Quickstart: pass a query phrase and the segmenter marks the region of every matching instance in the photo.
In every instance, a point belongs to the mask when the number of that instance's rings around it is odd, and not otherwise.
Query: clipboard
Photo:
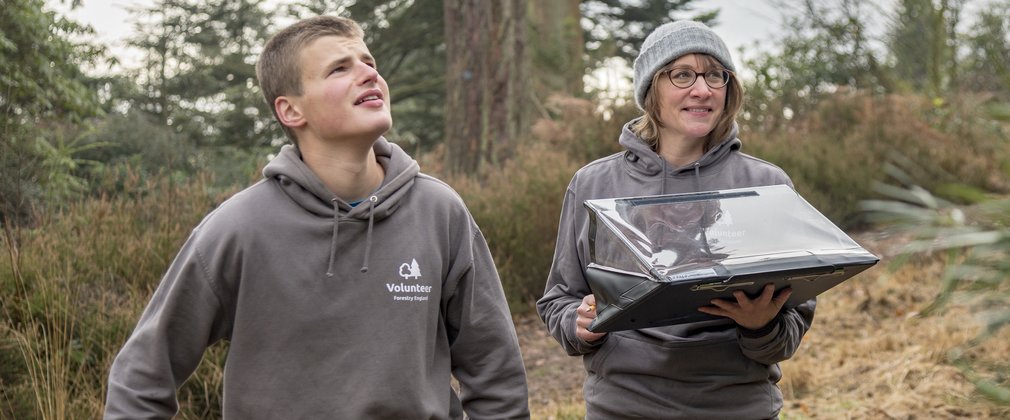
[[[734,299],[732,293],[740,289],[752,297],[758,295],[768,283],[774,284],[777,292],[788,287],[794,290],[785,307],[794,307],[834,287],[877,263],[880,259],[863,248],[787,185],[771,186],[668,195],[591,200],[583,202],[590,216],[589,235],[590,263],[584,272],[597,301],[597,317],[588,329],[594,333],[655,327],[721,318],[699,312],[696,308],[709,305],[714,298]]]

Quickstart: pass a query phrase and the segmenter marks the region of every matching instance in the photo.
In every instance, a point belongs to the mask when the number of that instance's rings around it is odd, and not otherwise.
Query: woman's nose
[[[712,88],[708,86],[704,79],[703,74],[699,74],[696,79],[694,84],[690,88],[690,92],[692,96],[701,97],[707,97],[712,95]]]

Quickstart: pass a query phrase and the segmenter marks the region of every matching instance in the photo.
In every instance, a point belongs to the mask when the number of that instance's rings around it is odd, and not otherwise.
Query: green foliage
[[[1010,14],[1010,1],[1005,0],[992,2],[976,16],[976,23],[967,35],[964,43],[968,52],[963,61],[963,68],[957,81],[957,85],[966,87],[974,91],[989,91],[999,96],[1004,101],[1010,100],[1010,22],[1007,18]]]
[[[933,96],[938,96],[948,84],[951,71],[954,70],[952,59],[954,55],[954,28],[960,15],[961,2],[944,0],[937,2],[930,0],[903,0],[898,3],[898,8],[893,17],[888,41],[890,53],[893,57],[894,74],[902,86],[909,91],[926,92]]]
[[[41,168],[45,176],[40,180],[41,185],[47,192],[48,201],[59,202],[76,197],[81,192],[85,190],[85,180],[81,179],[77,174],[83,165],[94,163],[83,159],[77,156],[83,152],[104,147],[104,143],[96,143],[84,144],[76,140],[67,141],[61,136],[54,139],[52,143],[43,139],[36,142],[36,152],[42,157]]]
[[[774,41],[779,50],[744,61],[744,67],[754,70],[755,79],[745,81],[749,111],[746,117],[748,124],[775,128],[790,124],[790,118],[812,111],[823,98],[836,92],[856,89],[877,93],[889,92],[893,83],[893,77],[877,56],[867,28],[871,21],[872,7],[864,0],[838,0],[828,4],[805,1],[798,5],[791,3],[782,6],[783,10],[799,10],[785,15],[781,38]]]
[[[1006,18],[1010,10],[1010,1],[1000,0],[991,2],[973,16],[962,18],[965,2],[960,0],[903,0],[898,2],[883,36],[871,32],[884,12],[881,6],[867,0],[833,0],[827,3],[802,0],[778,0],[784,19],[781,33],[772,41],[775,49],[745,61],[744,67],[754,70],[755,78],[746,82],[749,103],[748,124],[775,128],[790,124],[790,118],[813,110],[822,99],[838,92],[857,91],[876,94],[899,93],[925,93],[939,101],[968,91],[993,95],[1006,102],[1010,88],[1010,24]],[[975,22],[967,32],[958,32],[962,19]]]
[[[115,194],[124,193],[128,182],[128,175],[145,180],[168,175],[173,179],[183,178],[196,171],[197,156],[200,152],[193,140],[177,133],[157,120],[155,116],[132,108],[124,114],[112,113],[98,121],[79,135],[78,141],[88,144],[103,144],[107,146],[84,151],[80,157],[96,163],[89,167],[84,175],[90,182],[89,191],[95,194]],[[129,182],[131,187],[144,187],[144,183]],[[233,165],[220,165],[227,168]]]
[[[59,17],[44,9],[42,0],[4,2],[0,12],[0,124],[0,224],[22,224],[28,222],[32,210],[48,206],[47,197],[61,198],[79,187],[79,182],[70,171],[78,164],[72,153],[80,151],[62,136],[67,125],[80,124],[83,120],[99,112],[95,95],[88,90],[79,67],[102,57],[103,49],[71,41],[75,37],[89,33],[91,29]]]
[[[103,53],[103,49],[70,41],[74,37],[92,33],[92,29],[59,17],[53,12],[45,10],[42,0],[23,0],[14,2],[5,2],[0,11],[0,71],[0,105],[3,110],[4,125],[33,125],[39,121],[55,118],[65,118],[78,122],[94,113],[95,98],[87,90],[79,66],[94,60]]]
[[[140,68],[130,75],[140,89],[133,90],[112,83],[117,93],[134,95],[127,102],[130,108],[149,113],[180,136],[187,138],[201,146],[266,147],[283,137],[257,87],[255,76],[255,60],[266,39],[270,17],[262,8],[262,0],[228,1],[161,0],[150,6],[135,10],[137,35],[129,43],[146,53]]]
[[[258,170],[266,163],[268,154],[263,148],[228,145],[219,145],[211,147],[199,147],[193,139],[183,136],[159,122],[151,114],[135,110],[131,110],[124,114],[110,114],[79,135],[77,142],[83,145],[103,145],[82,152],[76,155],[90,163],[79,175],[88,181],[87,189],[92,195],[134,193],[139,191],[127,191],[126,188],[145,188],[163,177],[173,183],[183,183],[194,174],[203,172],[214,173],[213,188],[218,190],[247,185],[259,178]],[[141,182],[133,182],[130,178],[139,178]]]
[[[689,16],[684,15],[694,10],[694,0],[649,0],[634,2],[618,0],[586,0],[581,3],[587,53],[591,59],[587,63],[588,69],[596,68],[606,59],[612,57],[622,58],[630,64],[638,54],[638,50],[647,35],[660,25],[678,19],[690,19],[712,24],[717,18],[718,10],[695,13]]]

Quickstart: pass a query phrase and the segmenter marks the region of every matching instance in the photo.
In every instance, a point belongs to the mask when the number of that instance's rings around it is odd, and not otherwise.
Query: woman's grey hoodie
[[[443,182],[419,173],[418,164],[397,146],[379,138],[373,149],[386,174],[381,187],[366,201],[354,207],[335,197],[303,162],[296,149],[288,145],[263,169],[265,179],[228,199],[205,218],[188,239],[155,292],[138,325],[111,368],[105,418],[170,418],[177,410],[176,391],[197,367],[206,348],[222,339],[230,342],[224,373],[223,416],[236,419],[378,418],[461,418],[464,411],[472,418],[529,418],[527,386],[516,335],[497,272],[482,235],[457,194]],[[453,374],[461,384],[459,395],[449,385]]]
[[[544,296],[537,303],[538,312],[552,334],[570,355],[582,355],[587,373],[584,390],[588,419],[637,418],[667,419],[688,418],[774,418],[782,408],[782,395],[776,384],[782,375],[778,363],[794,355],[813,319],[815,299],[783,312],[767,327],[758,332],[739,328],[729,319],[609,333],[600,340],[589,344],[576,336],[576,310],[584,296],[592,293],[584,277],[584,269],[589,262],[588,215],[581,203],[592,199],[694,192],[782,184],[792,185],[787,175],[778,167],[740,152],[741,141],[736,138],[737,130],[691,165],[673,168],[629,129],[633,121],[625,125],[619,143],[627,150],[590,163],[577,172],[570,183],[564,201],[555,253]]]

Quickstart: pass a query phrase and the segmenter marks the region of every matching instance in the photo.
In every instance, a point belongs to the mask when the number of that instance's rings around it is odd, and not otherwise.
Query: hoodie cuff
[[[570,330],[569,342],[573,348],[574,352],[569,354],[573,355],[586,354],[594,351],[603,344],[609,335],[609,334],[598,340],[591,342],[586,341],[579,337],[575,333],[577,326],[575,321],[577,317],[575,309],[570,311],[566,312],[563,318],[566,325],[572,325],[574,328]]]
[[[779,314],[770,321],[763,327],[756,329],[751,329],[738,325],[737,328],[741,336],[754,339],[763,337],[774,331],[781,321],[781,314]]]

